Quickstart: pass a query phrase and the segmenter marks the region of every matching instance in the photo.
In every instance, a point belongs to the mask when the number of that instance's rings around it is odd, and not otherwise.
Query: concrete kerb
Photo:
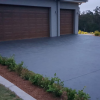
[[[1,76],[0,77],[0,84],[1,84],[8,88],[12,91],[18,96],[24,100],[37,100],[31,96],[16,86],[12,83],[10,82],[6,79]]]

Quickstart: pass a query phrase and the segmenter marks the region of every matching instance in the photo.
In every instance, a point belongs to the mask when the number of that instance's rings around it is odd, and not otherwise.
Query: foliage
[[[62,95],[63,89],[62,91],[63,88],[59,85],[55,83],[51,84],[53,85],[48,85],[49,90],[48,88],[47,92],[52,92],[53,93],[58,97],[60,97]]]
[[[31,79],[29,79],[31,83],[37,85],[37,86],[41,86],[42,84],[43,76],[39,74],[34,74],[29,78]]]
[[[86,32],[79,30],[78,34],[88,34],[88,32]]]
[[[94,32],[90,32],[90,34],[94,34]]]
[[[6,58],[5,57],[1,57],[0,55],[0,64],[5,65],[6,61]]]
[[[84,86],[83,90],[79,90],[77,94],[75,94],[75,96],[74,100],[88,100],[86,99],[91,97],[87,94],[83,92],[83,91],[85,87]]]
[[[68,100],[74,100],[75,96],[75,94],[77,94],[76,90],[72,90],[70,87],[70,89],[66,87],[65,90],[66,91],[68,96]]]
[[[68,98],[67,100],[87,100],[91,97],[89,95],[83,92],[85,88],[84,86],[83,90],[79,90],[78,93],[76,90],[72,90],[70,87],[70,89],[66,87],[65,90],[67,92]]]
[[[23,62],[19,63],[21,64],[16,64],[13,56],[9,58],[4,57],[0,56],[0,64],[5,65],[7,66],[10,71],[15,71],[18,75],[22,77],[23,79],[28,80],[33,84],[43,88],[48,92],[52,93],[56,96],[59,97],[63,97],[63,96],[67,98],[62,100],[89,100],[89,98],[90,98],[88,94],[84,93],[83,90],[79,90],[78,92],[75,90],[70,89],[66,87],[64,87],[64,82],[59,79],[56,75],[56,74],[55,72],[54,77],[50,78],[46,77],[41,76],[43,75],[37,74],[35,73],[30,71],[26,68],[23,67]]]
[[[23,66],[23,62],[22,62],[18,64],[16,64],[15,68],[15,72],[20,76],[22,72]]]
[[[16,64],[14,58],[14,56],[11,56],[9,59],[5,57],[1,57],[0,55],[0,62],[3,66],[4,65],[8,66],[8,68],[10,71],[14,71],[15,69]]]
[[[95,33],[95,36],[99,36],[100,34],[100,32],[98,31],[93,32]]]
[[[33,72],[29,71],[27,68],[23,68],[21,72],[21,77],[26,80],[30,80],[28,79],[32,76]]]
[[[88,10],[81,13],[80,12],[79,19],[79,30],[85,31],[88,32],[94,32],[96,30],[100,31],[100,7],[97,6],[94,10],[94,12],[92,12]]]
[[[78,34],[81,34],[81,30],[80,31],[79,29]]]
[[[96,36],[100,36],[100,32],[98,30],[94,32],[90,32],[90,33],[79,30],[78,34],[94,34]]]
[[[48,89],[48,85],[50,85],[54,83],[47,77],[45,77],[42,79],[41,86],[42,87],[46,90]]]
[[[51,84],[48,85],[48,87],[47,91],[50,92],[54,93],[56,96],[60,97],[62,95],[63,91],[63,85],[64,87],[63,81],[62,81],[57,77],[56,76],[56,72],[54,75],[54,78],[51,78],[50,82],[51,80]]]

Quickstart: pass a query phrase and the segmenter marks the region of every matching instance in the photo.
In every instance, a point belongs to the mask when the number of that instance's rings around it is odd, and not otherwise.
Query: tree
[[[94,20],[96,24],[97,30],[99,30],[100,32],[100,7],[97,6],[94,10],[95,11],[94,16]]]
[[[100,7],[96,7],[94,10],[94,13],[89,10],[82,12],[79,16],[79,30],[85,31],[88,32],[94,32],[96,30],[100,31]]]

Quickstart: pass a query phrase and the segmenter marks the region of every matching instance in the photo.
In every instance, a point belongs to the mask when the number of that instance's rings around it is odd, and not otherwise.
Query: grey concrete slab
[[[33,71],[36,73],[42,74],[47,76],[51,77],[55,74],[53,73],[57,73],[57,76],[61,78],[65,83],[65,87],[66,86],[67,82],[65,81],[70,82],[67,84],[72,84],[72,81],[67,81],[68,80],[73,79],[77,77],[81,77],[85,75],[88,75],[88,73],[91,73],[98,70],[100,70],[100,59],[99,61],[100,54],[99,49],[100,51],[100,37],[97,37],[89,35],[66,35],[64,36],[52,38],[42,38],[38,39],[20,40],[12,41],[0,42],[0,53],[2,56],[6,56],[8,57],[14,54],[15,54],[15,59],[17,63],[24,61],[24,65],[27,66],[28,69]],[[88,89],[90,90],[86,91],[90,93],[92,98],[96,98],[98,96],[99,90],[96,86],[93,87]],[[83,79],[81,87],[85,87],[83,86],[86,85],[88,88],[88,85],[87,81],[85,85],[84,79]],[[99,75],[100,77],[99,73],[95,73],[95,78],[98,80],[98,84],[100,84],[99,78],[97,77],[96,76],[97,75]],[[90,76],[90,80],[88,77],[84,77],[88,80],[88,79],[91,81],[88,81],[92,87],[91,82],[93,80]],[[79,88],[78,85],[77,84],[75,88],[77,89]],[[74,82],[80,81],[79,78]],[[95,96],[92,91],[93,89],[95,92]],[[74,88],[73,85],[69,85],[73,88]],[[93,100],[95,99],[90,99]],[[99,88],[99,85],[98,86]]]
[[[2,84],[8,88],[12,86],[14,86],[14,84],[8,81],[1,76],[0,77],[0,84]]]
[[[13,86],[9,88],[10,90],[15,92],[18,96],[24,100],[36,100],[36,99],[29,95],[25,92],[16,86]],[[33,91],[34,91],[34,90],[33,89]]]
[[[12,91],[18,96],[24,100],[37,100],[31,96],[16,86],[12,83],[10,82],[6,79],[1,76],[0,77],[0,84],[1,84],[8,88]]]

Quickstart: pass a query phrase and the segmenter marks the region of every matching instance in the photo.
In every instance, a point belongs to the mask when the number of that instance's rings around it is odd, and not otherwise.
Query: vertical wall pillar
[[[50,22],[49,20],[50,24],[50,37],[56,37],[57,35],[57,8],[56,10],[57,6],[56,8],[56,2],[54,2],[52,7],[50,7],[50,12],[49,16]]]
[[[74,20],[74,34],[78,34],[78,30],[79,20],[79,6],[76,10],[75,8]]]
[[[50,29],[50,37],[54,36],[53,35],[53,29],[52,24],[53,22],[52,21],[53,17],[52,19],[53,13],[52,14],[53,10],[51,6],[49,12],[49,17]]]
[[[60,2],[61,1],[57,0],[57,36],[60,36]]]

